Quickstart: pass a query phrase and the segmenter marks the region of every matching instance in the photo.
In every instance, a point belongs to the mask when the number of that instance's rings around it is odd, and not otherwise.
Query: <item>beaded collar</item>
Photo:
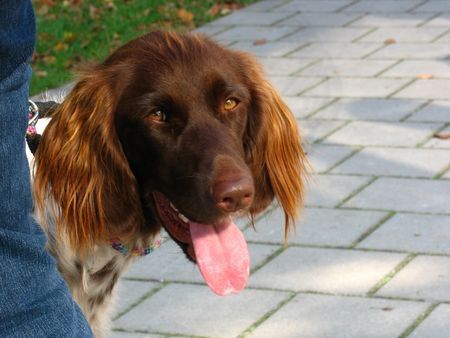
[[[144,248],[136,248],[131,250],[121,243],[120,239],[116,238],[112,238],[111,240],[110,238],[110,244],[112,248],[116,250],[125,255],[131,254],[133,256],[143,256],[147,255],[151,253],[156,249],[160,247],[162,241],[161,238],[160,238],[153,243],[150,247]]]

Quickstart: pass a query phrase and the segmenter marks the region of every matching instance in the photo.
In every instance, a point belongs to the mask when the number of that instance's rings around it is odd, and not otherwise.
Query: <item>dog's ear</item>
[[[264,78],[261,66],[251,57],[243,53],[239,55],[243,60],[248,73],[247,80],[251,82],[252,101],[244,144],[248,157],[249,165],[255,177],[256,187],[255,202],[250,212],[256,213],[266,208],[275,196],[285,212],[285,234],[287,238],[289,227],[293,226],[303,202],[306,171],[308,164],[302,145],[296,119],[273,86]]]
[[[116,134],[114,122],[114,110],[121,90],[114,79],[114,70],[109,69],[108,73],[98,65],[83,76],[66,98],[56,109],[51,120],[44,133],[36,154],[34,190],[36,203],[45,223],[46,207],[53,204],[59,233],[67,237],[73,248],[82,252],[99,240],[103,241],[118,236],[125,239],[143,223],[142,209],[135,179],[129,167]]]

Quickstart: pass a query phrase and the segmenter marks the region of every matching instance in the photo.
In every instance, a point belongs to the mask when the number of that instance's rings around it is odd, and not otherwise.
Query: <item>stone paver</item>
[[[282,308],[269,320],[261,324],[249,337],[256,338],[271,338],[275,337],[304,338],[316,338],[320,337],[335,338],[346,338],[350,337],[367,338],[379,338],[398,337],[410,322],[414,321],[426,308],[426,304],[417,302],[410,302],[395,300],[372,299],[368,300],[364,298],[298,294],[292,301]]]
[[[396,92],[403,87],[409,82],[407,79],[394,79],[372,78],[332,78],[309,90],[304,94],[307,96],[332,97],[365,98],[384,98]],[[411,95],[407,95],[409,98]]]
[[[437,100],[432,102],[423,108],[419,110],[410,117],[409,116],[408,121],[414,121],[437,122],[446,122],[450,121],[450,101],[441,101]]]
[[[430,42],[437,38],[443,34],[448,30],[444,27],[410,28],[400,28],[396,27],[394,28],[388,27],[390,28],[380,28],[373,32],[365,36],[358,41],[367,42],[383,42],[389,39],[394,39],[397,43],[410,42]],[[401,3],[401,1],[396,1],[397,3]]]
[[[447,196],[450,196],[450,182],[442,180],[410,179],[390,178],[379,178],[361,192],[343,204],[346,207],[351,207],[367,209],[377,209],[401,211],[431,213],[439,213],[450,214]]]
[[[289,57],[310,58],[333,59],[357,59],[369,55],[384,45],[376,43],[357,43],[327,42],[315,43],[313,42],[300,49],[289,54]]]
[[[289,237],[289,243],[296,244],[300,244],[330,246],[350,246],[362,235],[370,228],[375,225],[387,216],[387,212],[351,210],[340,210],[324,208],[306,208],[304,213],[296,223],[296,231],[291,231]],[[282,210],[277,208],[255,224],[255,229],[249,228],[245,233],[246,238],[251,241],[283,244],[284,240],[284,214]]]
[[[339,77],[343,76],[346,77],[361,77],[374,76],[395,63],[387,60],[326,60],[315,63],[312,65],[299,72],[300,75],[305,76],[330,76]]]
[[[362,295],[366,293],[387,274],[392,270],[405,258],[405,254],[372,252],[365,252],[352,250],[290,247],[274,259],[253,274],[249,286],[271,288],[275,285],[280,289],[288,290]]]
[[[307,26],[312,27],[317,26],[322,27],[326,26],[337,27],[345,25],[351,22],[360,17],[360,14],[336,13],[323,13],[303,12],[305,13],[300,13],[285,20],[279,22],[277,25],[284,26]]]
[[[327,121],[309,120],[305,120],[301,119],[303,120],[298,120],[298,124],[302,132],[303,138],[306,142],[311,143],[315,142],[325,137],[332,132],[340,127],[344,126],[345,122],[341,121]]]
[[[271,82],[275,87],[282,95],[291,96],[295,96],[308,89],[315,86],[324,80],[323,78],[315,77],[302,78],[291,76],[292,77],[284,76],[270,76]]]
[[[325,141],[329,143],[352,145],[375,146],[387,146],[414,147],[425,141],[432,136],[432,134],[440,128],[443,124],[427,123],[405,122],[399,123],[362,121],[353,121],[329,136]]]
[[[388,13],[397,12],[406,12],[414,8],[423,2],[419,0],[406,1],[384,0],[373,1],[367,0],[361,0],[344,9],[344,12],[376,12]]]
[[[283,292],[275,291],[245,290],[241,294],[227,297],[219,297],[215,295],[205,286],[172,284],[164,288],[120,318],[115,323],[116,327],[127,330],[132,329],[170,334],[177,334],[218,337],[236,337],[268,312],[278,307],[278,304],[285,300],[289,295]]]
[[[394,59],[398,60],[403,59],[436,59],[438,60],[447,58],[450,54],[450,45],[445,43],[436,43],[428,44],[424,45],[423,43],[402,43],[400,44],[391,44],[380,50],[370,55],[370,58],[379,59]]]
[[[310,115],[316,112],[322,108],[330,104],[335,99],[329,98],[316,98],[312,97],[308,98],[302,97],[285,97],[284,100],[294,114],[297,119],[305,118]]]
[[[446,60],[441,60],[437,61],[431,60],[409,60],[407,61],[403,61],[388,70],[380,75],[383,77],[399,77],[416,78],[422,76],[431,76],[434,78],[446,78],[450,77],[450,61]]]
[[[352,147],[338,145],[316,144],[314,145],[306,145],[306,150],[314,172],[317,173],[323,173],[327,171],[347,157],[355,151],[356,151],[356,148]]]
[[[327,119],[362,120],[387,121],[399,121],[407,116],[424,104],[427,101],[415,100],[389,99],[341,99],[316,113],[313,118]]]
[[[414,259],[388,282],[377,294],[381,296],[398,297],[403,297],[411,299],[423,299],[431,301],[450,301],[450,294],[448,291],[450,287],[450,257],[430,256],[419,256]]]
[[[343,8],[351,3],[351,0],[322,0],[318,1],[302,0],[296,0],[285,3],[287,4],[280,6],[275,9],[275,11],[283,11],[292,12],[296,11],[307,12],[335,12]]]
[[[400,250],[412,252],[432,253],[441,254],[450,254],[450,216],[426,215],[419,215],[403,214],[399,213],[392,217],[356,247],[386,250]]]
[[[423,99],[450,100],[450,93],[448,89],[450,85],[450,79],[431,79],[429,80],[418,80],[414,82],[394,95],[394,97],[404,98]]]
[[[335,207],[354,192],[361,188],[369,183],[370,178],[366,177],[359,177],[339,175],[318,175],[314,177],[314,181],[310,183],[308,191],[307,190],[308,197],[306,201],[306,205],[310,206],[331,207]]]
[[[271,211],[255,217],[253,229],[249,217],[236,221],[248,241],[251,261],[251,273],[247,288],[238,295],[219,297],[206,287],[196,266],[189,262],[176,244],[168,239],[157,252],[138,260],[121,279],[119,297],[114,315],[112,338],[217,337],[318,338],[442,338],[450,336],[450,140],[432,137],[438,131],[444,136],[450,132],[450,0],[262,0],[197,29],[226,46],[253,53],[262,64],[268,77],[295,115],[312,168],[308,183],[304,210],[285,244],[284,214],[275,202]],[[40,131],[46,122],[41,121],[38,126]]]
[[[443,150],[404,148],[375,148],[367,147],[362,150],[346,161],[332,170],[331,173],[348,174],[355,174],[381,176],[397,176],[420,177],[434,177],[446,169],[450,164],[450,152]]]
[[[418,338],[426,338],[445,337],[450,331],[450,322],[448,319],[450,316],[450,305],[446,304],[441,304],[412,332],[411,337]]]

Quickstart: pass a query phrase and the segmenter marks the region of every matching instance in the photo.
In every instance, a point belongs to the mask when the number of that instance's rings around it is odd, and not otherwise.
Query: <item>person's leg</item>
[[[92,335],[87,323],[78,307],[72,299],[66,285],[58,273],[54,260],[44,249],[46,238],[31,216],[32,204],[29,170],[25,152],[25,132],[27,124],[27,99],[31,72],[28,64],[34,47],[34,17],[30,0],[0,0],[0,7],[0,337],[91,337]]]

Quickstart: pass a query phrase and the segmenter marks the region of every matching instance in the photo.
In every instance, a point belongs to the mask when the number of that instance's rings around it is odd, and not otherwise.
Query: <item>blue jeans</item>
[[[34,47],[35,37],[34,16],[30,0],[0,0],[0,7],[0,337],[93,337],[89,327],[80,310],[72,299],[67,286],[57,271],[54,259],[45,250],[46,237],[31,216],[32,204],[29,169],[25,153],[24,137],[27,124],[27,101],[31,71],[28,63]]]

